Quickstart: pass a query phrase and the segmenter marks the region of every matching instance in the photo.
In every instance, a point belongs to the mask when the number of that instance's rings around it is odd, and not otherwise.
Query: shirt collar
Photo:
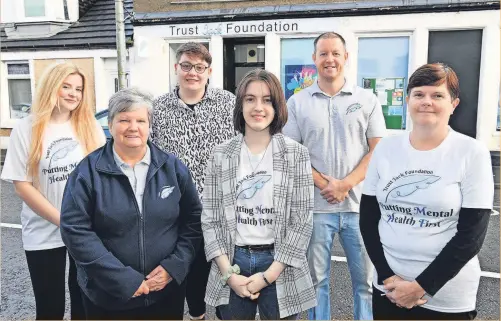
[[[311,86],[307,88],[311,96],[312,95],[313,96],[315,94],[322,94],[326,96],[330,96],[321,90],[318,84],[318,81],[315,81]],[[353,86],[345,77],[345,82],[342,88],[341,88],[340,92],[348,94],[353,94]]]
[[[144,156],[138,163],[138,164],[141,163],[145,164],[149,166],[151,162],[151,153],[150,149],[148,145],[146,145],[146,152]],[[122,167],[124,165],[130,166],[128,164],[124,162],[118,154],[113,145],[113,154],[116,164],[120,167]]]

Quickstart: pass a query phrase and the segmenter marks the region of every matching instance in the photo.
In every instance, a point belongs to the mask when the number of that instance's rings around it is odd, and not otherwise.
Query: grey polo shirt
[[[381,105],[375,95],[359,87],[346,82],[340,92],[332,97],[322,91],[316,83],[294,95],[288,101],[288,121],[282,132],[307,147],[309,151],[312,165],[319,172],[333,177],[337,179],[343,179],[355,169],[369,150],[367,139],[385,136],[386,128]],[[320,194],[320,190],[315,187],[315,203],[314,212],[319,213],[352,212],[359,212],[362,182],[350,190],[346,200],[338,204],[329,204]]]
[[[128,164],[124,162],[116,152],[113,146],[113,152],[115,161],[117,165],[128,178],[131,186],[134,192],[139,209],[142,215],[143,206],[142,202],[146,181],[147,175],[151,161],[151,153],[148,145],[146,152],[142,160],[137,163],[132,167]]]

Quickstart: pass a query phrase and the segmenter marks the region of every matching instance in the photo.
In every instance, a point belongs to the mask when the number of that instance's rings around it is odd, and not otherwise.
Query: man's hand
[[[148,294],[150,291],[150,290],[147,284],[146,285],[146,281],[143,281],[137,291],[134,293],[133,298],[136,297],[140,296],[144,294]]]
[[[425,304],[427,300],[421,298],[425,295],[424,289],[415,281],[405,281],[395,280],[397,281],[391,282],[384,286],[385,290],[390,291],[386,293],[387,297],[398,306],[410,309],[417,305]]]
[[[146,283],[149,288],[150,291],[159,291],[163,289],[172,279],[172,278],[168,273],[163,267],[159,265],[148,275],[146,277],[147,280]]]
[[[250,293],[252,294],[257,293],[267,286],[266,282],[264,281],[263,277],[260,272],[253,275],[248,278],[249,283],[247,284],[247,288]]]
[[[327,175],[320,173],[323,178],[329,182],[326,188],[322,189],[320,193],[326,201],[332,204],[336,204],[344,201],[349,191],[353,187],[343,180],[339,180]]]

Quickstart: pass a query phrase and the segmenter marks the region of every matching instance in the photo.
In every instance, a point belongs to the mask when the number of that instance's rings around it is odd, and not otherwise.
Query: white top
[[[493,203],[494,187],[490,155],[488,149],[480,142],[450,129],[446,139],[435,149],[427,151],[419,151],[413,148],[409,141],[409,133],[382,139],[374,151],[365,180],[363,193],[367,195],[376,195],[381,211],[381,219],[378,226],[385,256],[390,267],[398,276],[410,281],[414,280],[436,257],[457,232],[458,214],[461,208],[478,208],[491,209]],[[480,267],[476,255],[461,270],[456,276],[444,285],[433,297],[425,296],[428,301],[423,307],[436,311],[452,313],[467,312],[475,309],[477,292],[480,278]],[[377,276],[374,272],[373,284],[380,290],[385,291],[377,283]]]
[[[84,151],[74,134],[70,121],[60,124],[48,124],[43,137],[42,155],[39,166],[39,189],[41,193],[56,209],[60,211],[64,189],[70,173],[84,157]],[[32,182],[32,178],[28,174],[26,166],[31,142],[32,124],[33,117],[31,115],[18,121],[10,136],[9,143],[1,178],[9,182],[16,181]],[[64,246],[58,227],[43,218],[34,212],[23,201],[21,215],[23,248],[28,251],[50,249]],[[102,135],[102,143],[105,139],[102,129],[96,121],[96,125]]]
[[[273,151],[271,142],[263,153],[256,155],[252,154],[245,143],[243,141],[240,156],[240,164],[237,175],[236,200],[237,231],[235,244],[239,246],[248,245],[262,245],[274,243],[274,224],[275,216],[273,206]]]

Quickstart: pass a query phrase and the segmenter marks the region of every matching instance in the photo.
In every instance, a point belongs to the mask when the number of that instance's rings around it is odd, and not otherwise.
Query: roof
[[[141,12],[138,9],[135,15],[134,25],[173,24],[220,22],[224,21],[280,19],[343,16],[352,16],[432,12],[490,10],[499,10],[501,2],[489,0],[375,0],[368,1],[348,1],[324,3],[285,4],[246,7],[197,10]]]
[[[92,7],[96,1],[97,0],[79,0],[79,15],[80,17],[84,15],[88,10],[88,9]]]
[[[50,37],[25,39],[8,39],[3,26],[0,29],[0,47],[2,52],[23,51],[56,50],[91,49],[116,49],[115,0],[94,0],[93,4],[79,20],[71,25],[68,29]],[[125,28],[126,44],[128,48],[132,45],[133,35],[132,17],[125,20]],[[133,12],[133,0],[124,0],[124,14],[126,18]]]

